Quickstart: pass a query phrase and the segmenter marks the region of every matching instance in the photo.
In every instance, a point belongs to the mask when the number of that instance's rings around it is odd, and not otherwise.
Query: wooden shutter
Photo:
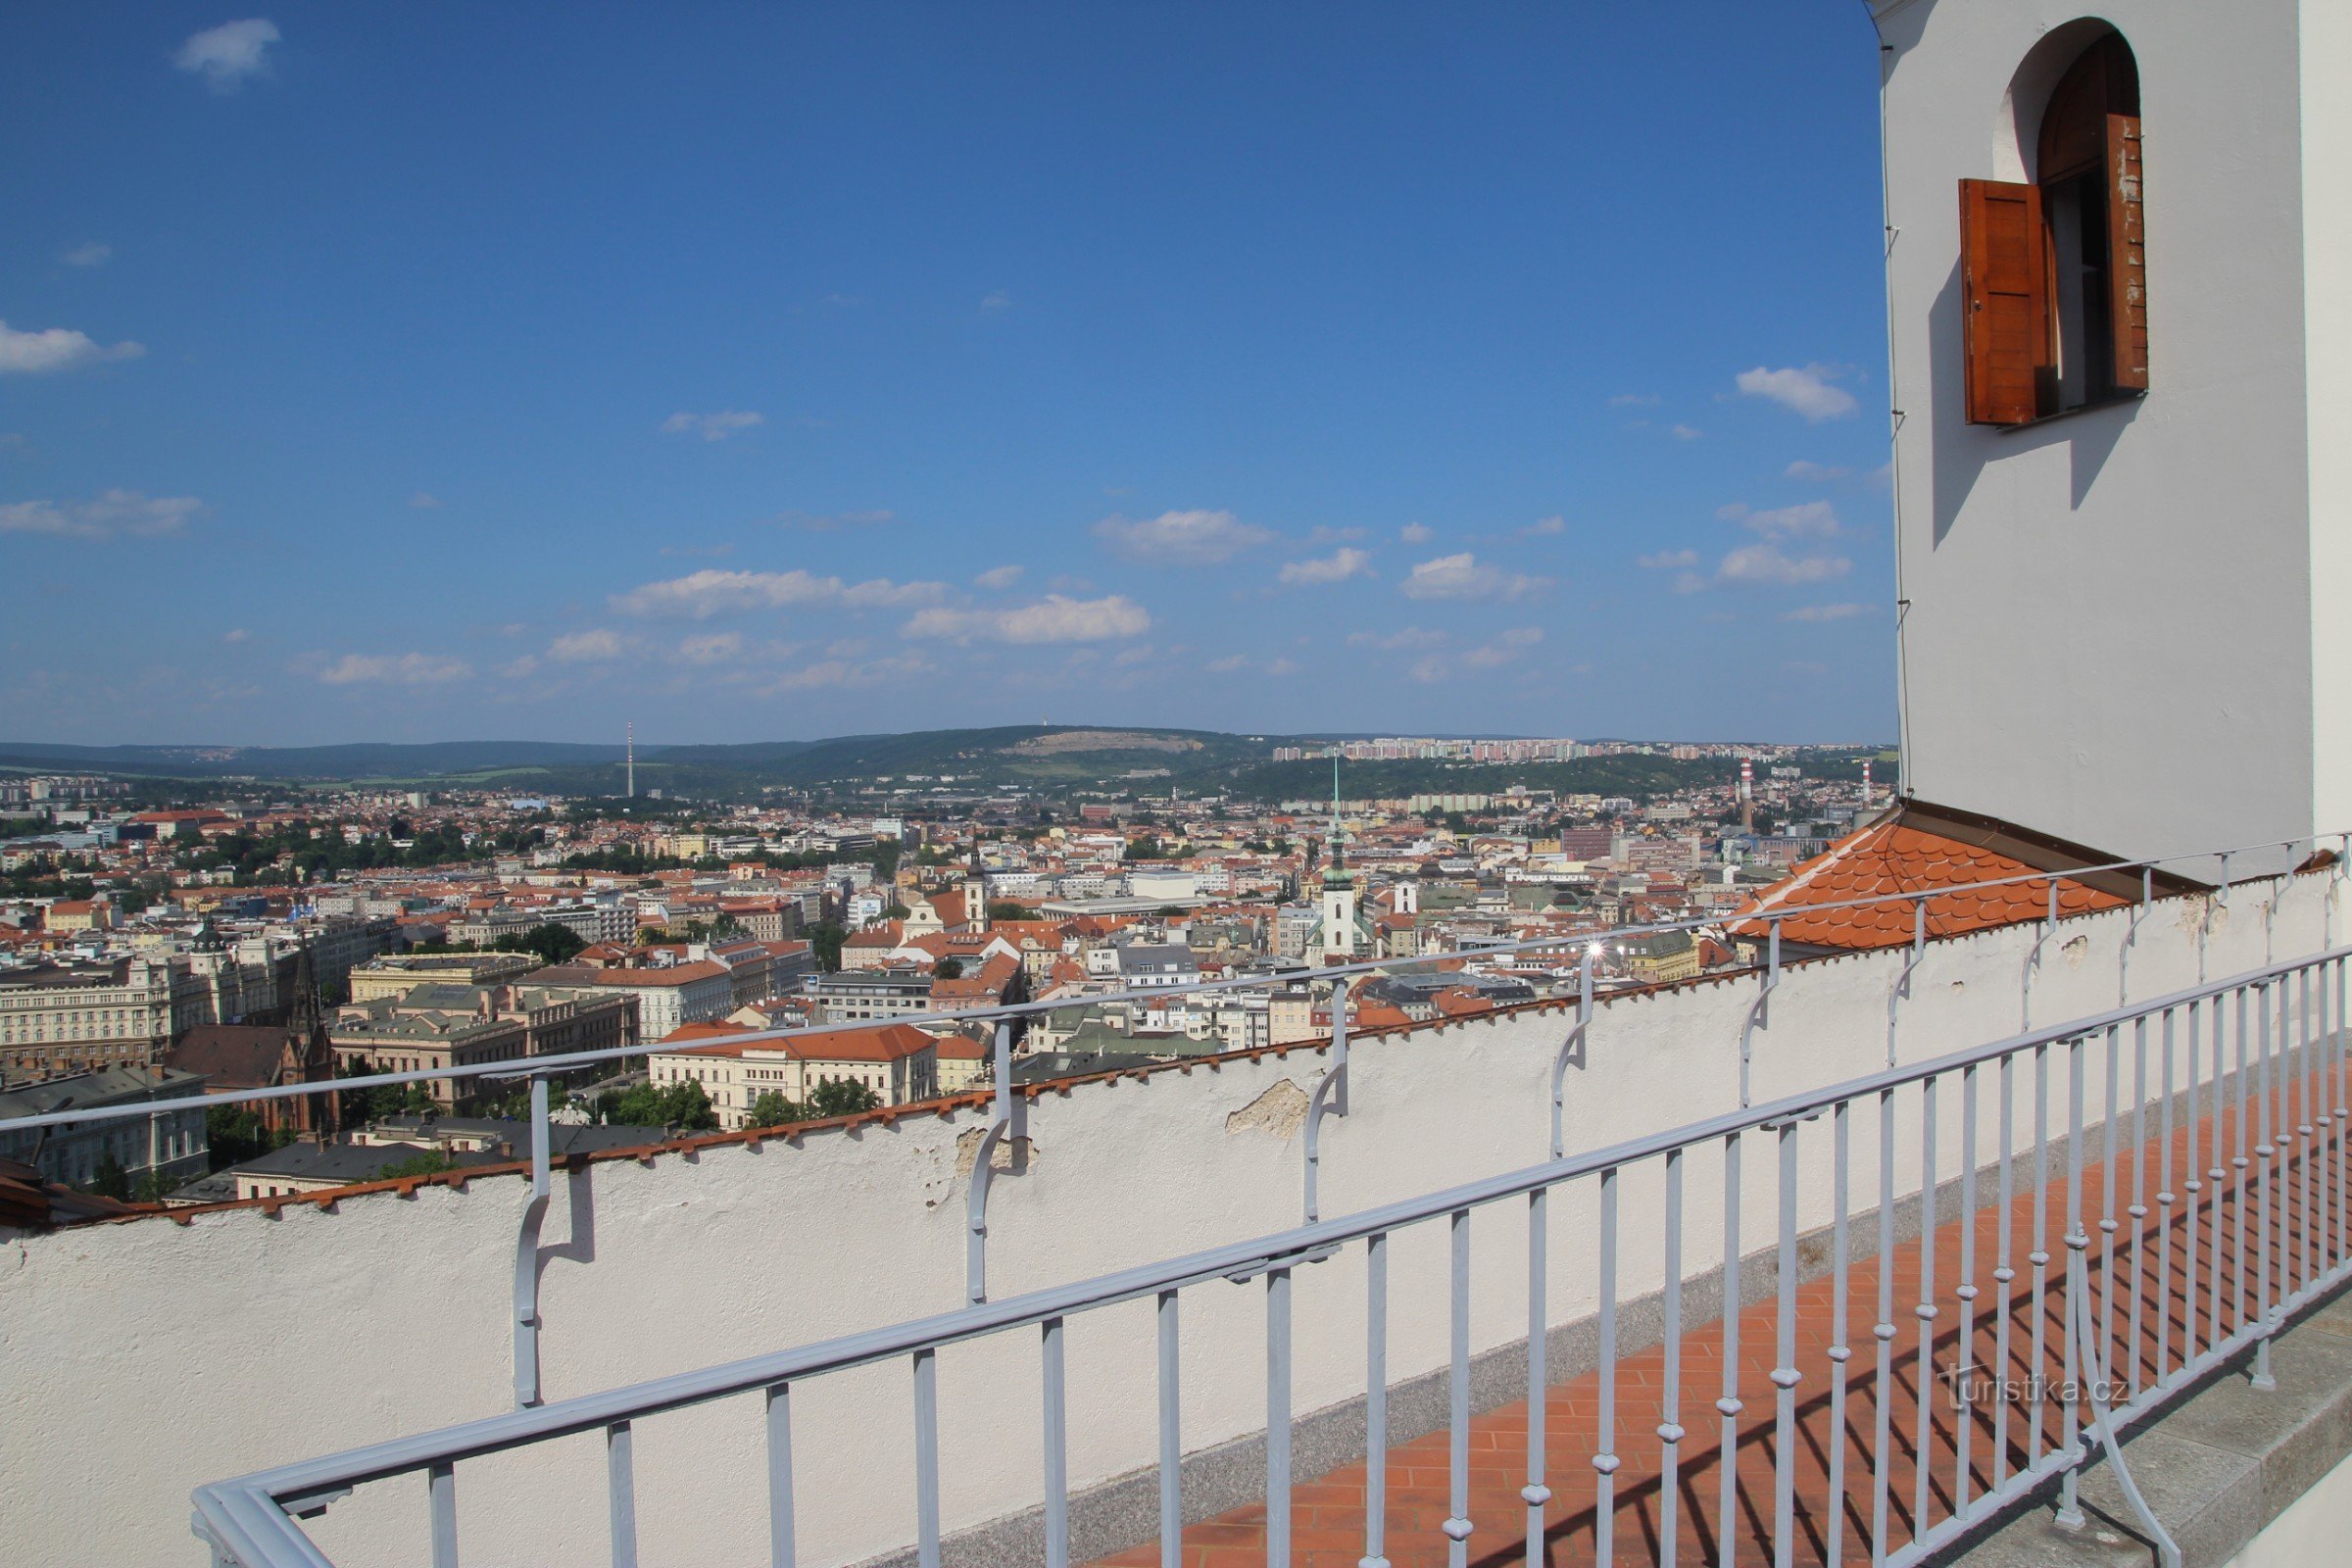
[[[2109,206],[2110,288],[2115,364],[2114,382],[2119,389],[2144,389],[2149,386],[2143,209],[2141,125],[2138,117],[2111,114],[2106,117],[2106,166]]]
[[[2039,414],[2039,388],[2054,365],[2049,318],[2050,283],[2040,189],[2029,184],[1967,179],[1960,182],[1967,421],[2010,426],[2031,421]]]

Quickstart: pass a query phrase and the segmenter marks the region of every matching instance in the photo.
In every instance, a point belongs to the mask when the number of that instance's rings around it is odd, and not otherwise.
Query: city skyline
[[[603,741],[631,712],[648,742],[809,737],[1055,719],[1229,731],[1847,739],[1894,731],[1877,142],[1855,15],[1758,17],[1725,5],[1672,24],[1604,14],[1447,21],[1379,8],[1336,28],[1235,11],[1153,19],[1053,9],[664,17],[658,31],[588,13],[552,37],[461,27],[456,10],[233,18],[161,7],[4,21],[11,238],[0,254],[0,737],[41,742],[268,745],[516,737]]]

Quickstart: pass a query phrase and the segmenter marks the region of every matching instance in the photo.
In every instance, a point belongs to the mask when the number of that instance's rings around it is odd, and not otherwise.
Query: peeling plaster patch
[[[1955,980],[1950,983],[1950,991],[1954,994],[1958,994],[1964,992],[1966,986],[1964,981]]]
[[[1250,1131],[1260,1131],[1287,1141],[1303,1126],[1310,1100],[1296,1082],[1286,1078],[1270,1087],[1249,1105],[1228,1115],[1225,1126],[1228,1137]]]
[[[1025,1167],[1036,1158],[1036,1149],[1033,1140],[1025,1138],[1006,1138],[999,1143],[992,1156],[992,1170],[1007,1173]],[[975,1164],[979,1148],[986,1136],[987,1129],[975,1127],[965,1131],[957,1137],[956,1175],[960,1179],[969,1177]]]
[[[2220,929],[2226,921],[2226,912],[2212,895],[2183,900],[2177,927],[2182,934],[2194,936],[2200,929],[2211,930]]]
[[[2061,953],[2070,967],[2080,969],[2086,960],[2088,949],[2087,936],[2079,935],[2062,944]]]

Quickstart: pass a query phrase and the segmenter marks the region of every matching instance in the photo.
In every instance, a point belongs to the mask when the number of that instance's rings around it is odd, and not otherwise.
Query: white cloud
[[[112,246],[92,239],[64,252],[60,259],[66,265],[78,268],[94,268],[104,265],[112,256]]]
[[[1845,479],[1851,476],[1852,470],[1841,466],[1830,466],[1804,460],[1789,463],[1784,473],[1784,478],[1803,482],[1832,482]]]
[[[501,676],[511,679],[526,678],[536,673],[541,665],[536,656],[524,654],[505,664],[499,666],[497,671]]]
[[[1637,558],[1637,564],[1643,569],[1666,569],[1685,568],[1695,565],[1698,560],[1697,552],[1690,548],[1643,555]]]
[[[270,21],[259,18],[232,22],[194,34],[184,42],[173,61],[179,71],[201,74],[215,92],[234,92],[247,78],[268,72],[267,47],[280,40],[280,30]]]
[[[690,663],[708,664],[725,662],[738,656],[742,648],[742,638],[735,632],[686,637],[679,645],[676,657]]]
[[[1302,666],[1288,657],[1280,656],[1261,662],[1240,654],[1233,654],[1214,660],[1204,666],[1205,672],[1212,674],[1228,674],[1252,672],[1269,677],[1281,678],[1296,675],[1301,671]]]
[[[222,643],[230,645],[237,645],[245,643],[251,640],[252,634],[250,629],[239,627],[230,630],[223,634]]]
[[[1400,588],[1406,597],[1418,600],[1514,600],[1549,586],[1549,579],[1511,572],[1490,564],[1479,564],[1470,551],[1439,558],[1416,564]]]
[[[1767,368],[1761,366],[1739,373],[1735,380],[1740,394],[1767,398],[1816,423],[1852,414],[1859,405],[1851,394],[1833,384],[1843,373],[1836,368],[1815,363],[1802,368]]]
[[[1367,647],[1383,651],[1420,650],[1440,646],[1447,640],[1446,633],[1438,630],[1409,626],[1389,633],[1358,632],[1350,634],[1347,640],[1349,646]]]
[[[1538,627],[1520,627],[1506,630],[1491,642],[1471,650],[1462,656],[1463,665],[1475,668],[1496,667],[1517,661],[1543,640],[1544,632]]]
[[[1274,536],[1268,529],[1241,522],[1230,511],[1170,511],[1151,519],[1130,519],[1116,514],[1095,523],[1093,532],[1128,559],[1151,564],[1196,566],[1216,565],[1270,541]]]
[[[1701,438],[1704,432],[1693,426],[1682,423],[1677,423],[1670,426],[1669,432],[1675,439],[1683,441],[1693,441]]]
[[[1740,521],[1747,515],[1750,509],[1744,503],[1733,502],[1717,508],[1714,514],[1718,520],[1729,521]]]
[[[1113,595],[1094,600],[1078,600],[1052,594],[1044,600],[1006,610],[933,608],[920,612],[901,629],[907,637],[966,642],[976,640],[1021,645],[1093,642],[1142,635],[1152,623],[1145,608],[1122,596]]]
[[[1743,511],[1737,520],[1768,538],[1824,538],[1838,536],[1841,531],[1839,521],[1832,506],[1823,500],[1765,511]]]
[[[443,506],[443,502],[429,491],[417,491],[409,498],[408,505],[414,510],[440,510]]]
[[[1318,548],[1328,545],[1358,542],[1364,539],[1367,531],[1360,527],[1334,527],[1326,525],[1319,525],[1311,530],[1305,542],[1309,547]]]
[[[318,680],[331,685],[369,683],[418,685],[439,683],[470,677],[473,672],[469,664],[453,657],[413,652],[399,655],[346,655],[318,671]]]
[[[1279,581],[1286,586],[1325,585],[1372,575],[1369,554],[1359,549],[1343,547],[1330,557],[1311,559],[1284,564],[1278,574]]]
[[[623,652],[622,640],[611,629],[597,628],[559,636],[550,645],[546,655],[551,661],[562,663],[594,662],[608,662],[619,658]]]
[[[89,364],[139,358],[145,351],[143,345],[128,340],[105,347],[78,330],[55,327],[33,331],[16,330],[0,319],[0,373],[35,374],[71,368]]]
[[[678,412],[663,420],[660,428],[664,433],[697,435],[709,442],[720,441],[738,432],[762,425],[765,417],[758,412],[726,410],[708,413]]]
[[[1798,608],[1786,613],[1782,619],[1794,622],[1827,622],[1866,615],[1872,613],[1871,606],[1854,603],[1833,603]]]
[[[1524,536],[1536,536],[1558,535],[1564,532],[1564,515],[1554,514],[1541,519],[1517,531]]]
[[[1517,662],[1544,640],[1542,628],[1528,626],[1507,629],[1487,642],[1458,653],[1433,652],[1414,662],[1407,670],[1408,677],[1420,684],[1439,684],[1465,671],[1494,669]]]
[[[1780,585],[1796,585],[1823,582],[1843,576],[1851,567],[1850,560],[1835,556],[1789,557],[1776,541],[1768,540],[1731,552],[1719,564],[1716,575],[1723,582]]]
[[[1426,543],[1434,537],[1434,530],[1425,524],[1418,522],[1411,522],[1399,529],[1398,537],[1401,542],[1409,544],[1419,544]]]
[[[614,612],[633,615],[704,618],[718,614],[802,607],[836,607],[852,609],[900,608],[934,603],[945,595],[945,584],[927,581],[897,583],[882,578],[850,585],[835,576],[817,576],[799,568],[780,573],[707,568],[681,577],[646,584],[609,599]]]
[[[1621,393],[1613,396],[1608,401],[1610,406],[1624,408],[1657,406],[1662,400],[1655,394]]]
[[[1006,291],[1000,289],[992,291],[981,299],[979,309],[985,313],[997,313],[1009,309],[1012,303],[1011,297]]]
[[[1691,571],[1682,571],[1677,573],[1672,584],[1672,591],[1678,594],[1691,594],[1705,591],[1708,585],[1707,580],[1698,573]]]
[[[991,568],[979,574],[974,580],[976,586],[989,591],[1002,591],[1014,585],[1024,573],[1025,568],[1018,564],[1006,564]]]
[[[193,497],[147,497],[139,492],[112,489],[91,500],[57,505],[45,500],[0,504],[0,534],[23,533],[102,541],[120,535],[158,537],[181,533],[190,519],[202,514],[205,506]]]

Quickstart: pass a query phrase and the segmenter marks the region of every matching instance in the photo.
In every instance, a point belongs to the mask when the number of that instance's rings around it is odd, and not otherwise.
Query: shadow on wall
[[[1995,463],[2062,444],[2069,448],[2071,461],[2071,510],[2079,510],[2142,403],[2136,398],[2091,407],[2011,429],[1975,425],[1967,422],[1963,263],[1957,259],[1930,310],[1931,360],[1927,379],[1930,386],[1934,519],[1932,545],[1940,549],[1984,469]]]

